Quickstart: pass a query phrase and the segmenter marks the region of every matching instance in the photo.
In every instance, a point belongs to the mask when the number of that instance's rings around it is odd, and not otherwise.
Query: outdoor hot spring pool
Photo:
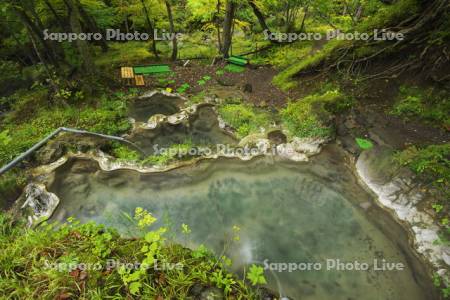
[[[84,222],[92,220],[116,227],[125,235],[130,234],[130,225],[121,212],[132,214],[136,207],[143,207],[159,218],[159,225],[169,225],[177,234],[174,240],[194,248],[203,243],[219,255],[230,237],[234,225],[240,226],[240,241],[234,242],[226,253],[233,261],[233,270],[242,277],[244,268],[252,264],[277,263],[318,263],[322,266],[321,270],[282,272],[266,270],[265,275],[271,289],[294,299],[357,299],[372,300],[431,299],[429,281],[423,266],[412,252],[406,233],[388,214],[373,204],[372,198],[358,184],[351,172],[343,162],[343,157],[338,148],[331,146],[309,163],[293,163],[270,158],[259,158],[247,162],[231,159],[210,160],[163,173],[143,174],[128,169],[109,172],[101,171],[94,161],[74,159],[56,170],[56,179],[49,189],[61,198],[60,205],[53,215],[53,220],[63,220],[72,215]],[[369,271],[327,270],[327,259],[335,261],[369,263]],[[390,271],[374,270],[373,263],[375,259],[405,265],[404,270]],[[192,231],[187,238],[181,232],[182,223],[189,225]]]

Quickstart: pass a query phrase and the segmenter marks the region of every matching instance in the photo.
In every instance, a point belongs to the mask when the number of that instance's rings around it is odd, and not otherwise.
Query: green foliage
[[[17,102],[18,111],[27,112],[30,116],[22,115],[20,120],[17,120],[20,116],[15,113],[6,118],[6,122],[0,126],[0,133],[8,132],[8,143],[0,148],[0,164],[4,164],[32,146],[46,136],[55,130],[60,127],[72,127],[105,134],[115,135],[128,131],[131,126],[128,121],[126,114],[126,109],[125,99],[112,96],[103,96],[96,107],[84,105],[82,106],[63,106],[65,107],[54,106],[50,108],[43,107],[27,111],[33,103],[32,93],[30,97],[24,99],[24,104]]]
[[[282,47],[278,47],[272,48],[266,56],[254,59],[252,59],[252,62],[262,64],[270,64],[277,67],[282,68],[286,68],[291,66],[293,61],[296,62],[307,58],[311,54],[312,50],[312,41],[301,41],[290,44],[284,45]]]
[[[264,276],[264,271],[263,267],[255,265],[252,265],[249,270],[248,275],[247,273],[247,278],[251,281],[252,285],[262,284],[266,284],[266,280]]]
[[[273,79],[273,83],[281,89],[286,91],[293,88],[298,84],[292,79],[295,75],[306,69],[316,67],[326,59],[338,47],[342,45],[346,41],[338,40],[331,40],[320,50],[313,54],[303,59],[299,60],[299,62],[295,62],[289,67],[275,76]]]
[[[401,117],[406,120],[419,118],[435,125],[446,126],[450,126],[450,116],[448,113],[450,110],[450,94],[442,90],[438,91],[431,88],[427,89],[420,89],[417,87],[413,87],[401,86],[400,89],[397,102],[391,110],[391,114]]]
[[[323,94],[314,94],[297,101],[288,103],[287,107],[280,111],[281,118],[284,124],[291,134],[298,137],[329,138],[333,133],[333,128],[329,125],[334,113],[338,113],[350,107],[352,102],[347,99],[342,93],[337,90],[328,91]]]
[[[22,82],[21,73],[20,69],[19,64],[16,63],[12,61],[2,60],[0,60],[0,94],[1,94],[12,88],[17,88]]]
[[[449,187],[450,181],[450,143],[440,145],[431,145],[421,149],[414,146],[411,146],[396,154],[395,159],[400,165],[407,166],[417,174],[420,174],[436,181],[436,183],[448,185],[446,186]]]
[[[437,273],[434,273],[436,274],[433,274],[433,283],[435,287],[440,288],[441,288],[442,296],[446,299],[450,297],[450,282],[448,277],[441,276]]]
[[[224,68],[224,70],[229,72],[232,73],[241,73],[245,71],[245,67],[240,66],[232,64],[227,64]]]
[[[438,202],[432,204],[432,207],[441,219],[440,223],[443,227],[440,237],[441,242],[446,243],[450,240],[450,227],[448,223],[448,218],[450,206],[449,200],[450,198],[450,143],[440,145],[431,145],[424,148],[419,148],[411,146],[402,151],[397,153],[394,157],[395,161],[400,165],[409,167],[414,172],[426,183],[431,186],[430,192]]]
[[[113,149],[112,153],[114,156],[120,160],[125,161],[135,161],[139,160],[140,156],[140,155],[137,151],[133,150],[126,146],[122,144],[116,143],[113,144]]]
[[[91,222],[84,224],[70,217],[65,224],[43,224],[35,229],[26,229],[24,224],[15,222],[8,214],[0,213],[0,268],[2,272],[0,283],[0,298],[28,299],[32,294],[34,299],[59,299],[63,298],[86,299],[120,299],[138,297],[144,299],[154,299],[160,296],[170,299],[188,299],[190,291],[194,285],[213,286],[223,290],[227,294],[232,294],[242,299],[257,299],[255,293],[245,282],[238,279],[228,272],[221,261],[216,259],[209,250],[202,246],[193,251],[179,245],[165,242],[165,227],[156,228],[156,218],[141,208],[136,208],[134,218],[130,217],[141,234],[132,238],[121,237],[116,230]],[[114,261],[115,265],[107,262]]]
[[[6,208],[12,203],[7,203],[7,201],[11,201],[15,200],[15,197],[18,197],[25,186],[26,182],[26,178],[24,172],[19,169],[14,169],[0,176],[0,195],[2,195],[0,202],[0,208]]]
[[[187,83],[183,83],[180,87],[176,89],[177,93],[185,93],[190,87],[191,86]]]
[[[259,132],[261,128],[266,128],[270,125],[271,121],[270,115],[266,112],[259,110],[248,104],[242,103],[227,103],[222,105],[218,108],[218,112],[225,122],[234,128],[237,132],[237,136],[241,138],[253,133]]]

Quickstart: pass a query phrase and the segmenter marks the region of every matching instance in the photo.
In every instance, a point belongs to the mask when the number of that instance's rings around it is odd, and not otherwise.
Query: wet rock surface
[[[356,169],[361,181],[369,187],[377,196],[379,203],[384,207],[391,210],[399,220],[401,220],[411,232],[414,239],[414,248],[430,262],[436,270],[442,272],[450,267],[450,247],[436,242],[439,238],[440,227],[436,224],[431,215],[419,208],[421,203],[426,200],[427,195],[423,191],[425,190],[423,186],[414,180],[414,175],[409,170],[404,168],[395,170],[395,165],[392,160],[393,149],[386,146],[378,146],[371,150],[362,152],[356,163]]]
[[[59,203],[59,198],[55,194],[47,192],[45,186],[37,184],[29,184],[25,189],[25,199],[24,203],[21,208],[24,209],[30,209],[32,212],[32,214],[28,216],[28,226],[34,225],[34,224],[47,219],[52,215]]]

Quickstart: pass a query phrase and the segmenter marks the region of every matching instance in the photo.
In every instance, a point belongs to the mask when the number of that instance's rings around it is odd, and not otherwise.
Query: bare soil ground
[[[279,107],[284,105],[287,101],[289,94],[282,91],[272,84],[273,77],[277,74],[277,70],[269,66],[246,66],[244,71],[239,73],[234,73],[226,71],[221,76],[215,72],[223,69],[227,63],[223,62],[211,65],[211,61],[190,61],[188,65],[184,66],[177,64],[171,64],[171,69],[175,72],[169,79],[176,81],[166,86],[175,90],[186,82],[190,87],[185,93],[189,95],[194,95],[215,86],[219,85],[244,92],[245,100],[259,106],[272,106]],[[146,84],[145,89],[162,87],[159,81],[158,77],[150,76],[145,77]],[[197,83],[206,75],[212,78],[203,84]]]

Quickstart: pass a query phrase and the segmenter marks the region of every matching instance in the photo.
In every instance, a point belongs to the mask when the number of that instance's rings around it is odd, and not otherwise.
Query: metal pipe
[[[0,175],[2,175],[14,167],[23,160],[32,154],[32,153],[40,148],[50,140],[61,132],[66,132],[85,135],[89,135],[103,138],[113,140],[124,143],[131,146],[137,150],[143,155],[145,155],[145,152],[135,144],[121,137],[113,136],[81,130],[70,128],[60,127],[54,131],[46,137],[37,143],[26,151],[21,154],[9,163],[0,169]]]

